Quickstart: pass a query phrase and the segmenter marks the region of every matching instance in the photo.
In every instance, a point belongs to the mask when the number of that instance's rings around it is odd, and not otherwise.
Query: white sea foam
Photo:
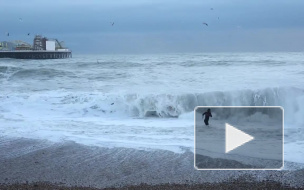
[[[15,136],[42,139],[47,139],[55,141],[70,140],[89,145],[112,147],[116,146],[146,149],[163,149],[180,152],[187,148],[193,151],[194,129],[193,131],[194,119],[193,109],[197,106],[283,106],[285,113],[285,156],[286,160],[304,163],[302,159],[304,146],[302,142],[304,138],[304,74],[304,55],[295,53],[280,53],[257,54],[201,54],[121,56],[81,56],[71,59],[63,60],[31,61],[7,59],[0,60],[0,126],[0,133],[5,136]],[[102,61],[97,62],[97,58]]]

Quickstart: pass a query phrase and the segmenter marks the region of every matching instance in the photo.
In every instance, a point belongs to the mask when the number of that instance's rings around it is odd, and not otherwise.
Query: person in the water
[[[209,117],[213,117],[212,116],[210,109],[207,109],[207,111],[203,113],[203,117],[205,118],[204,121],[205,125],[207,125],[208,127],[209,123]]]

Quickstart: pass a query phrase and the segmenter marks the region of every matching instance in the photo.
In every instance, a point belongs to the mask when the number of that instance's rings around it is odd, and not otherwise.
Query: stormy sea
[[[262,182],[266,180],[292,187],[304,187],[304,173],[304,53],[279,53],[204,53],[128,55],[75,55],[69,59],[45,60],[32,60],[0,59],[0,184],[7,184],[48,182],[65,186],[75,186],[104,188],[146,184],[150,185],[171,184],[186,184],[190,185],[210,183],[214,184],[241,179]],[[284,110],[284,169],[277,171],[199,171],[194,168],[194,110],[196,106],[281,106]],[[201,155],[207,164],[221,164],[233,161],[225,158],[213,158],[210,147],[204,156],[204,150]],[[237,159],[238,164],[243,164],[241,159]],[[217,138],[215,129],[214,136],[208,138]]]

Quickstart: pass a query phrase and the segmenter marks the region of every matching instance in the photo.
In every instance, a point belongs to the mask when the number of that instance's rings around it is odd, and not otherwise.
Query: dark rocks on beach
[[[214,183],[192,184],[164,184],[154,185],[144,184],[128,186],[121,187],[105,188],[101,189],[108,190],[165,190],[199,190],[204,189],[208,190],[231,189],[262,189],[275,190],[282,189],[286,190],[297,189],[292,187],[282,185],[281,183],[273,181],[269,181],[255,182],[247,181],[243,179],[239,179],[237,180],[219,183]],[[64,186],[48,183],[35,183],[33,184],[12,184],[10,185],[0,184],[0,190],[19,190],[23,189],[32,190],[42,189],[45,190],[99,190],[99,188],[90,187]]]

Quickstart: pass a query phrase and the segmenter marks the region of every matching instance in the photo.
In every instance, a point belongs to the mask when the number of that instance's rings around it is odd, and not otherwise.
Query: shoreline
[[[55,186],[68,188],[77,186],[83,188],[88,187],[93,188],[122,188],[131,187],[135,189],[146,185],[150,189],[162,187],[170,189],[182,187],[186,185],[191,189],[205,186],[210,183],[210,188],[217,187],[218,182],[227,187],[236,183],[242,184],[249,180],[250,186],[254,184],[261,187],[268,181],[272,185],[277,185],[293,187],[304,187],[304,169],[294,170],[266,171],[199,171],[194,169],[193,153],[189,151],[181,154],[174,153],[169,151],[161,150],[146,151],[128,148],[106,148],[81,145],[71,141],[56,143],[45,141],[20,138],[9,138],[0,137],[0,181],[0,189],[5,188],[10,189],[18,186],[18,184],[24,185],[28,188],[37,188],[34,184],[46,184],[46,186]],[[216,162],[208,157],[205,158],[211,162]],[[220,162],[230,162],[224,159]]]

